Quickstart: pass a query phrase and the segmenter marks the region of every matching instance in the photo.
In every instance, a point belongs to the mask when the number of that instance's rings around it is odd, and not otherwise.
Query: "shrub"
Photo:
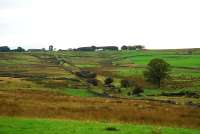
[[[130,87],[130,81],[125,79],[121,80],[121,87],[128,88],[126,87]]]
[[[127,50],[129,48],[127,46],[123,45],[121,48],[121,50]]]
[[[139,95],[139,94],[144,92],[143,88],[140,86],[136,85],[133,90],[132,93],[134,95]]]
[[[131,96],[131,92],[128,92],[127,95],[130,96]]]
[[[99,85],[98,84],[98,80],[93,78],[89,79],[88,78],[87,82],[95,86]]]
[[[112,127],[106,127],[105,130],[110,131],[118,131],[120,130],[116,128],[111,126]]]
[[[113,82],[113,78],[110,76],[111,77],[107,77],[104,81],[105,85],[109,85]]]
[[[79,72],[74,73],[79,77],[86,78],[95,78],[96,77],[96,73],[84,70],[83,70]]]

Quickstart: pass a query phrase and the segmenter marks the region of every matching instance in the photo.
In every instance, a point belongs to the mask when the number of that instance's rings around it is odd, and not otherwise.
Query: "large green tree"
[[[19,52],[25,52],[25,49],[21,48],[23,47],[19,47],[16,49],[12,51]]]
[[[161,85],[161,83],[162,81],[169,77],[170,65],[165,61],[163,59],[155,58],[156,59],[152,59],[148,64],[145,71],[144,72],[144,76],[146,79],[148,81],[154,84],[158,85],[159,89]]]

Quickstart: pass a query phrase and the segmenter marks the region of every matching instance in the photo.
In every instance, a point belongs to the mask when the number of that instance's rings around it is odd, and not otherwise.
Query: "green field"
[[[184,54],[184,52],[176,53],[178,52],[174,50],[168,51],[157,51],[153,50],[155,51],[137,51],[121,52],[119,55],[120,57],[119,61],[116,61],[114,62],[119,64],[122,63],[130,62],[141,65],[146,65],[151,59],[156,58],[161,58],[165,60],[170,64],[173,66],[178,67],[199,67],[200,65],[199,59],[200,57],[199,53],[192,54],[188,55],[189,54]]]
[[[199,134],[200,130],[180,128],[159,127],[159,126],[138,125],[132,124],[122,124],[106,123],[79,121],[56,120],[44,119],[29,119],[5,117],[0,117],[0,133],[5,134],[111,134],[143,134]]]

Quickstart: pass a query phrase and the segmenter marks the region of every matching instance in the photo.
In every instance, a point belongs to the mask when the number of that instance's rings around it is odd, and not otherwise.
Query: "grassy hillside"
[[[177,128],[159,127],[142,125],[126,124],[119,124],[103,123],[91,122],[71,121],[56,120],[40,119],[26,119],[14,118],[0,117],[0,133],[13,134],[13,133],[18,134],[37,134],[41,133],[50,134],[99,134],[107,134],[111,133],[118,134],[128,134],[132,133],[139,134],[199,134],[200,130],[191,129]]]
[[[48,118],[97,121],[102,122],[111,122],[149,124],[161,126],[181,127],[192,128],[199,128],[200,120],[200,65],[200,49],[193,49],[192,53],[187,50],[154,50],[132,51],[113,51],[91,52],[79,52],[75,51],[57,52],[43,52],[27,53],[29,52],[19,53],[14,52],[8,53],[0,53],[0,116],[10,116],[32,118]],[[59,128],[58,133],[67,128],[64,124],[71,124],[77,126],[83,126],[76,130],[89,134],[87,125],[92,129],[91,133],[128,133],[132,132],[139,133],[153,133],[154,129],[152,126],[124,125],[111,124],[117,127],[121,131],[111,132],[104,130],[107,124],[96,123],[98,124],[91,123],[85,125],[85,122],[69,121],[64,122],[47,120],[27,120],[4,118],[0,118],[0,132],[9,131],[11,134],[15,130],[26,133],[28,131],[32,133],[42,131],[53,133],[52,128]],[[161,89],[151,83],[145,81],[143,74],[147,63],[154,58],[161,58],[167,61],[172,66],[170,74],[171,78],[163,82]],[[77,75],[77,72],[81,72],[83,69],[97,74],[96,78],[98,82],[98,86],[94,86],[88,82],[88,80]],[[162,128],[162,133],[192,133],[196,134],[199,131],[182,129]],[[133,90],[134,84],[137,84],[145,90],[140,96],[128,95]],[[109,76],[114,77],[113,88],[109,88],[104,85],[104,79]],[[121,88],[120,81],[124,79],[130,80],[133,86],[128,88]],[[3,121],[9,123],[9,121],[17,122],[12,127],[1,125]],[[44,127],[40,127],[36,125],[44,122]],[[71,126],[68,132],[75,131]],[[34,129],[29,129],[32,123]],[[29,123],[28,129],[24,128]],[[56,125],[60,123],[60,128]],[[52,127],[47,129],[48,125]],[[156,127],[154,131],[158,131]]]
[[[127,94],[133,89],[121,89],[121,93],[117,92],[120,87],[120,80],[125,79],[129,79],[143,87],[145,91],[142,97],[160,100],[166,99],[166,97],[161,97],[163,92],[194,92],[200,95],[200,64],[199,60],[200,56],[200,51],[197,49],[193,49],[192,53],[188,53],[188,50],[157,50],[129,51],[120,51],[116,52],[114,51],[92,52],[76,52],[71,51],[63,52],[50,52],[28,53],[0,53],[0,77],[2,86],[0,88],[15,89],[57,90],[67,93],[70,95],[78,95],[95,96],[95,94],[91,95],[88,91],[96,92],[97,94],[101,94],[105,92],[103,87],[104,79],[110,75],[114,78],[114,84],[118,89],[107,93],[116,96],[129,97]],[[153,92],[157,87],[145,81],[143,76],[143,72],[147,63],[154,58],[162,58],[172,65],[172,70],[170,73],[171,77],[170,81],[166,81],[162,88],[157,90],[157,92]],[[100,82],[99,86],[95,87],[88,84],[86,80],[79,78],[74,74],[81,70],[88,70],[97,73],[97,78]],[[198,99],[194,98],[186,97],[185,101],[180,102],[182,103],[186,103],[191,100],[194,103],[199,103]],[[83,94],[76,93],[79,90],[70,90],[72,89],[86,89],[86,91],[80,90]],[[175,101],[180,100],[180,96],[174,99]],[[145,94],[150,92],[153,94]]]

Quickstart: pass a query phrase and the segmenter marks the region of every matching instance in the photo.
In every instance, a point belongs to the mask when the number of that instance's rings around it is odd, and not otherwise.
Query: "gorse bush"
[[[111,126],[110,127],[106,127],[105,130],[108,131],[118,131],[120,130],[115,127]]]
[[[132,95],[141,95],[139,94],[144,92],[144,91],[142,87],[137,85],[136,84],[132,92]]]
[[[89,78],[87,79],[91,78],[95,78],[96,77],[96,73],[84,70],[74,73],[79,77],[84,78]]]
[[[104,81],[105,85],[109,85],[114,81],[112,77],[111,76],[107,77]]]
[[[86,81],[94,86],[98,86],[98,80],[93,78],[91,78]]]
[[[125,79],[121,80],[121,87],[126,88],[130,87],[131,84],[129,80]]]

